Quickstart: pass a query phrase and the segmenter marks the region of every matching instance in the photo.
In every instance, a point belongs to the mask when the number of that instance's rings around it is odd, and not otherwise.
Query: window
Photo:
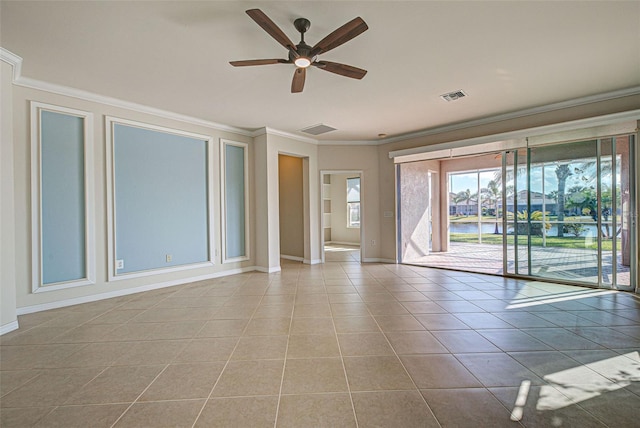
[[[347,228],[359,228],[361,219],[360,214],[360,177],[353,178],[347,178],[346,182],[347,184]]]

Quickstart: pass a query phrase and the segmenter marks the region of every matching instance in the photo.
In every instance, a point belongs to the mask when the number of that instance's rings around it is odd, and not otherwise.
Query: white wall
[[[359,173],[352,173],[348,174],[331,174],[331,241],[338,243],[356,245],[360,245],[360,228],[351,228],[347,227],[347,204],[346,200],[347,194],[346,182],[347,178],[359,177]]]
[[[16,310],[15,239],[14,225],[15,221],[13,153],[13,94],[12,81],[13,67],[4,61],[0,61],[0,149],[0,335],[18,328]]]

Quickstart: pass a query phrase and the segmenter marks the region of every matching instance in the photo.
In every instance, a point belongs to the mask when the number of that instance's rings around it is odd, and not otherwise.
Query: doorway
[[[321,191],[322,201],[321,205],[322,213],[322,262],[355,262],[360,263],[362,259],[361,245],[363,232],[362,175],[361,171],[336,171],[326,172],[322,171],[321,176],[322,187]]]

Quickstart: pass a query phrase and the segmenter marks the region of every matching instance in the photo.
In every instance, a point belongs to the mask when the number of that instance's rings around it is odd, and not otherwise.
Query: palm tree
[[[473,195],[471,193],[470,189],[466,189],[466,190],[459,192],[458,195],[461,199],[461,201],[465,201],[466,209],[466,215],[468,218],[469,214],[469,203],[471,200]]]
[[[499,234],[498,224],[497,220],[499,216],[498,210],[499,210],[498,204],[501,193],[501,189],[497,180],[492,180],[487,183],[487,187],[482,189],[482,191],[486,197],[489,201],[494,203],[496,221],[495,225],[494,234]]]

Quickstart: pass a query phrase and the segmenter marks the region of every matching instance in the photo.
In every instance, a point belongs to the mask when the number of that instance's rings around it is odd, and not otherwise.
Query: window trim
[[[360,176],[356,177],[352,177],[346,178],[345,182],[347,191],[346,194],[347,223],[346,226],[347,229],[360,229],[362,220],[360,214],[360,221],[357,226],[352,225],[350,219],[350,204],[354,204],[357,203],[359,211],[361,210],[361,196],[359,190],[359,196],[358,201],[348,201],[348,194],[349,186],[348,184],[349,180],[357,179],[360,187],[361,185],[361,177]]]
[[[249,145],[246,143],[238,142],[220,138],[220,195],[221,217],[221,258],[223,264],[250,260],[250,232],[249,209],[249,180],[248,155]],[[227,257],[227,220],[226,199],[227,195],[226,178],[226,146],[233,146],[243,148],[244,162],[244,207],[245,251],[243,256],[233,257]]]
[[[31,154],[31,248],[32,292],[36,293],[52,291],[74,287],[96,284],[95,217],[94,164],[93,142],[93,114],[89,112],[51,104],[31,101],[30,106]],[[43,111],[78,117],[83,120],[83,144],[84,154],[83,158],[84,174],[85,258],[85,277],[80,279],[43,285],[42,228],[42,160],[41,156],[42,140],[42,115]]]
[[[137,121],[119,118],[112,116],[105,116],[106,162],[107,214],[107,272],[108,282],[123,280],[202,268],[215,265],[214,255],[215,251],[214,240],[215,236],[214,209],[214,175],[212,170],[213,163],[213,140],[210,136],[146,123]],[[115,189],[114,134],[114,128],[117,124],[187,137],[205,141],[207,149],[207,189],[208,253],[207,261],[161,268],[118,274],[116,268],[116,215]]]

